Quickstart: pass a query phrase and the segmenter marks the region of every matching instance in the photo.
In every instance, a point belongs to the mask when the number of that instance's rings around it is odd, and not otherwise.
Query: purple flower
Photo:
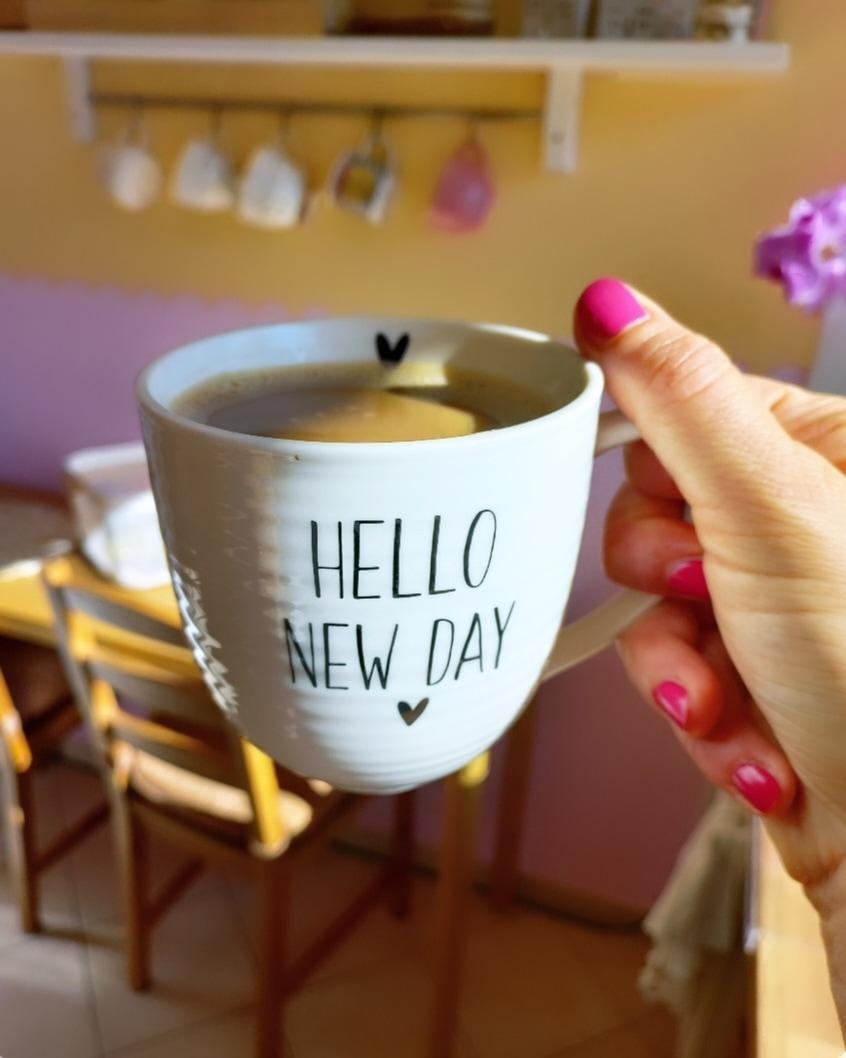
[[[817,311],[825,307],[834,297],[846,296],[846,185],[795,202],[790,211],[788,224],[761,237],[756,244],[754,267],[755,274],[782,284],[787,300],[810,311]]]

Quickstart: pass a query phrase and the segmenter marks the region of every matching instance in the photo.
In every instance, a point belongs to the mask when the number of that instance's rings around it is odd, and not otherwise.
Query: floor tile
[[[634,1027],[636,1032],[644,1040],[649,1058],[675,1058],[676,1050],[677,1023],[675,1017],[665,1007],[653,1007],[650,1013],[636,1022]]]
[[[80,918],[68,859],[64,859],[42,874],[39,881],[40,916],[44,932],[59,935],[73,935],[79,930]],[[34,789],[38,849],[43,850],[65,825],[60,808],[61,780],[61,766],[40,768],[35,776]],[[17,943],[26,937],[21,928],[17,893],[10,872],[7,834],[4,829],[0,834],[0,947],[10,943]]]
[[[495,927],[469,934],[461,1019],[470,1041],[484,1058],[542,1058],[619,1025],[617,1009],[574,950],[571,931],[554,918],[531,912],[522,912]]]
[[[107,823],[90,836],[68,859],[76,888],[82,922],[85,926],[121,917],[119,880],[114,848],[114,836],[111,825]],[[77,769],[67,768],[61,778],[61,793],[63,807],[67,818],[77,818],[87,810],[102,802],[102,780],[95,774]],[[152,834],[150,841],[150,883],[154,893],[186,860],[185,854]],[[194,884],[185,899],[197,899],[218,894],[224,890],[221,873],[210,867]]]
[[[334,978],[315,984],[290,1000],[286,1017],[287,1032],[296,1058],[425,1058],[426,1034],[429,1021],[429,982],[422,966],[416,959],[402,959],[346,977]],[[453,1058],[477,1058],[476,1052],[464,1040],[458,1039]]]
[[[642,998],[636,981],[646,960],[649,948],[649,939],[639,931],[622,931],[577,926],[567,923],[574,950],[585,964],[598,984],[611,996],[617,1008],[621,1021],[640,1017],[654,1009]]]
[[[291,914],[291,940],[294,959],[318,934],[377,873],[379,866],[373,862],[327,847],[303,859],[294,874]],[[385,901],[374,907],[342,945],[338,947],[308,980],[313,981],[353,972],[393,959],[418,954],[417,923],[414,919],[399,920],[390,911]],[[228,881],[245,928],[255,950],[259,925],[257,915],[256,886],[247,879],[232,876]]]
[[[245,1008],[220,1017],[216,1017],[190,1027],[165,1034],[119,1050],[109,1052],[105,1058],[252,1058],[254,1051],[254,1013],[252,1008]]]
[[[556,1053],[552,1058],[659,1058],[659,1055],[650,1053],[642,1039],[637,1035],[633,1027],[628,1026],[597,1035]]]
[[[550,1058],[674,1058],[674,1049],[671,1018],[662,1014],[658,1017],[648,1015],[607,1033],[600,1034],[555,1054]]]
[[[125,976],[122,929],[116,920],[86,926],[93,991],[104,1050],[118,1049],[247,1005],[253,1000],[256,980],[254,963],[231,903],[222,895],[198,898],[187,895],[161,920],[153,935],[152,960],[153,987],[146,993],[131,992]]]
[[[67,869],[59,865],[42,875],[39,885],[39,912],[43,935],[70,938],[79,937],[81,928],[72,879]],[[27,937],[22,928],[17,891],[5,863],[0,865],[0,951],[7,945],[19,943]]]
[[[0,960],[0,1052],[7,1058],[96,1058],[101,1052],[83,945],[44,935],[29,938],[4,948]]]
[[[427,874],[418,876],[415,880],[413,911],[411,922],[417,936],[418,944],[425,955],[431,955],[431,949],[435,934],[433,929],[437,908],[439,889],[437,876]],[[464,919],[464,927],[467,936],[502,925],[524,913],[526,909],[518,908],[505,914],[495,910],[486,892],[482,890],[473,888],[467,895],[467,901]]]

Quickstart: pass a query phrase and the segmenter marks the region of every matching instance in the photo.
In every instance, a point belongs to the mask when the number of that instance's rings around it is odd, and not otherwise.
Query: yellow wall
[[[319,306],[334,312],[380,311],[486,318],[562,333],[568,329],[571,304],[581,286],[599,273],[620,273],[653,294],[693,325],[716,335],[739,358],[759,368],[811,356],[818,325],[782,303],[778,291],[748,274],[754,235],[781,220],[793,198],[844,179],[841,98],[846,8],[839,0],[802,4],[779,0],[773,34],[794,46],[792,70],[787,76],[700,82],[592,78],[587,82],[579,169],[571,176],[546,174],[540,166],[537,128],[521,125],[493,127],[483,134],[495,165],[499,190],[497,211],[483,232],[471,237],[450,237],[428,228],[424,211],[439,168],[464,131],[458,121],[406,122],[388,128],[402,164],[401,190],[388,223],[375,231],[323,201],[304,228],[279,235],[250,230],[230,217],[200,218],[162,204],[142,216],[123,215],[108,204],[93,177],[94,150],[72,142],[66,125],[60,65],[47,59],[1,59],[0,68],[0,271],[119,284],[130,288],[280,302],[295,310]],[[541,100],[541,77],[516,74],[406,74],[389,72],[144,68],[100,64],[96,76],[101,87],[351,100],[535,105]],[[316,180],[322,179],[333,158],[359,136],[360,122],[322,118],[298,121],[295,136]],[[155,114],[148,122],[155,149],[169,165],[186,137],[205,128],[203,114]],[[238,115],[227,120],[227,136],[238,159],[273,129],[270,118]],[[101,123],[109,135],[121,124],[113,113]]]

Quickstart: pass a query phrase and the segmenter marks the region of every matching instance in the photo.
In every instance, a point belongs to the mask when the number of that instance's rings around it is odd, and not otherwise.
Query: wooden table
[[[463,956],[465,912],[472,879],[476,824],[481,791],[488,772],[488,755],[484,754],[447,780],[446,814],[440,859],[440,876],[435,915],[434,993],[428,1050],[429,1058],[449,1058],[455,1036],[460,974]],[[56,644],[50,607],[38,572],[16,572],[11,568],[5,577],[0,569],[0,634],[52,647]],[[123,589],[100,578],[81,557],[73,556],[75,579],[100,593],[143,610],[163,621],[178,626],[179,618],[174,595],[170,586],[144,591]],[[127,637],[124,633],[115,633],[112,645],[119,647]]]
[[[754,1058],[841,1058],[844,1046],[832,997],[818,918],[799,885],[786,874],[770,841],[761,828],[758,838],[753,874],[755,881],[753,901],[754,963],[751,1017],[755,1027]]]

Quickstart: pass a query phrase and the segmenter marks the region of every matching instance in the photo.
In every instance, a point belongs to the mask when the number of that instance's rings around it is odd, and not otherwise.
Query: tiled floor
[[[238,878],[209,870],[160,925],[153,944],[154,987],[148,994],[133,994],[125,983],[108,832],[104,829],[49,875],[44,884],[44,934],[33,938],[20,934],[8,881],[0,864],[0,1056],[8,1058],[248,1058],[252,1054],[253,1023],[250,1002],[255,972],[255,931],[251,887]],[[633,982],[646,948],[639,935],[582,928],[547,915],[522,910],[504,919],[492,913],[483,899],[474,897],[469,924],[468,954],[455,1058],[672,1058],[672,1025],[663,1013],[644,1006]],[[427,947],[435,885],[422,879],[416,883],[414,916],[402,923],[379,908],[288,1005],[286,1058],[422,1058],[427,1011]],[[328,849],[304,863],[294,896],[294,944],[308,937],[341,894],[367,879],[373,867],[354,857]],[[59,768],[43,774],[38,797],[45,827],[74,815],[99,795],[93,777]],[[158,850],[153,873],[162,877],[176,860],[165,850]]]

